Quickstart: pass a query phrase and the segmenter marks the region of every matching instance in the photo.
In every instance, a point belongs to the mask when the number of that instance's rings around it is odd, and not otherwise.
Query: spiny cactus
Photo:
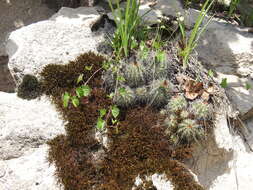
[[[176,112],[181,111],[187,107],[187,102],[183,95],[181,95],[171,98],[167,106],[168,110],[172,112]]]
[[[150,99],[150,104],[154,106],[159,107],[166,104],[167,103],[169,99],[171,94],[170,94],[173,90],[173,85],[169,80],[165,79],[158,79],[160,80],[156,80],[152,81],[151,85],[150,86],[150,93],[149,91]]]
[[[190,108],[192,113],[199,119],[206,119],[208,117],[210,110],[209,112],[209,107],[208,103],[206,103],[202,101],[196,101],[191,104],[191,108]]]
[[[182,110],[180,114],[180,117],[183,119],[185,119],[189,117],[189,112],[185,110]]]
[[[166,118],[164,122],[164,124],[168,127],[176,127],[178,124],[178,119],[176,115],[174,114],[170,114],[169,117]]]
[[[127,86],[123,86],[119,88],[118,87],[118,91],[115,99],[115,103],[119,106],[126,107],[128,107],[134,104],[135,102],[135,97],[136,99],[134,91],[129,87]]]
[[[139,103],[147,103],[148,99],[148,89],[144,86],[137,88],[135,90],[136,97],[136,101]]]
[[[176,134],[178,138],[177,143],[181,141],[186,141],[184,142],[190,143],[194,141],[196,142],[200,141],[198,140],[203,137],[204,133],[203,129],[193,120],[189,119],[185,119],[179,124],[178,129],[176,133]]]
[[[141,64],[137,62],[133,62],[128,64],[127,64],[124,72],[124,76],[126,80],[128,85],[131,87],[136,87],[144,84],[146,80],[145,78],[146,72],[145,67]]]

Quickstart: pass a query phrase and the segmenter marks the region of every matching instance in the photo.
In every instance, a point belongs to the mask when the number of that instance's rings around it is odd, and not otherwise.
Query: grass
[[[113,14],[116,25],[116,31],[114,35],[114,37],[111,44],[115,51],[117,57],[118,57],[123,53],[124,57],[128,57],[129,53],[129,50],[134,47],[139,30],[140,31],[139,27],[141,23],[141,17],[139,17],[138,12],[139,14],[140,1],[138,0],[127,0],[127,2],[125,10],[121,10],[119,2],[118,0],[116,4],[118,9],[114,9],[111,0],[109,0],[109,4]]]
[[[207,14],[211,7],[214,2],[214,0],[207,0],[203,6],[198,17],[189,37],[189,39],[186,39],[186,34],[185,27],[183,23],[180,19],[178,19],[179,23],[179,27],[185,43],[183,48],[181,49],[180,56],[182,56],[183,60],[183,67],[186,68],[188,63],[189,57],[191,53],[196,47],[199,39],[201,35],[205,30],[210,21],[211,21],[212,17],[210,17],[207,23],[202,27],[201,26]]]
[[[229,8],[229,13],[228,14],[230,18],[235,11],[236,11],[237,7],[238,3],[239,5],[240,0],[231,0],[231,2]]]

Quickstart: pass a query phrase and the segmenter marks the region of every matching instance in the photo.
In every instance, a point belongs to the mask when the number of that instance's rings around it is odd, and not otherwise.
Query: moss
[[[24,76],[21,83],[18,88],[17,95],[17,96],[21,98],[31,100],[29,99],[34,99],[41,95],[41,85],[37,78],[34,76],[29,74]]]
[[[112,103],[110,99],[106,97],[106,93],[102,87],[101,71],[90,81],[90,85],[93,90],[88,98],[83,99],[78,107],[70,105],[68,109],[63,108],[61,97],[62,93],[67,90],[71,93],[76,86],[75,79],[82,72],[86,80],[99,67],[99,62],[104,59],[101,57],[91,57],[97,55],[89,53],[81,56],[75,62],[71,62],[67,65],[59,66],[55,65],[47,66],[42,73],[44,87],[48,88],[44,91],[52,97],[53,101],[67,122],[65,126],[66,131],[66,135],[60,135],[48,142],[50,147],[49,151],[48,160],[56,165],[56,175],[59,182],[63,185],[66,190],[88,190],[92,189],[101,190],[129,190],[134,186],[135,178],[139,175],[143,178],[147,175],[151,175],[155,173],[165,173],[175,187],[175,190],[203,190],[203,188],[195,182],[192,175],[180,161],[191,156],[188,146],[180,146],[176,148],[169,142],[165,133],[166,128],[161,125],[165,117],[160,115],[158,111],[148,108],[139,107],[122,110],[119,125],[117,130],[112,126],[107,126],[107,135],[111,143],[109,149],[104,148],[95,138],[95,124],[99,115],[98,110],[102,108],[108,108]],[[103,150],[104,154],[97,163],[94,157],[100,150]],[[88,64],[93,64],[93,72],[84,71],[83,67]],[[155,189],[152,184],[144,183],[150,189]],[[85,56],[88,61],[81,62]]]
[[[59,92],[59,88],[63,88],[67,89],[76,87],[77,85],[77,79],[80,74],[83,74],[83,80],[85,81],[96,71],[101,68],[102,64],[101,63],[106,60],[101,56],[97,55],[96,54],[92,52],[88,52],[83,54],[76,58],[76,60],[72,61],[68,64],[64,65],[50,64],[43,68],[42,73],[41,71],[42,81],[42,85],[44,90],[47,95],[54,95],[58,93]],[[90,85],[95,86],[99,85],[102,81],[99,81],[101,77],[100,76],[98,80],[92,80]],[[101,75],[101,72],[99,72],[93,77],[96,79],[97,76]],[[86,71],[85,66],[92,67],[91,70],[87,70]]]

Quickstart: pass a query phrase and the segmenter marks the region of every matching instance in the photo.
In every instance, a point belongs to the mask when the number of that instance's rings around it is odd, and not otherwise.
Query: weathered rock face
[[[7,160],[15,158],[22,156],[24,152],[28,150],[33,148],[37,148],[41,145],[47,142],[47,140],[54,138],[56,135],[64,133],[64,126],[62,121],[59,116],[54,107],[49,100],[43,97],[39,100],[33,100],[29,101],[18,98],[15,93],[11,94],[0,92],[0,155],[0,159]]]
[[[1,25],[0,30],[0,56],[2,55],[6,55],[5,49],[5,45],[4,43],[7,37],[8,33],[19,28],[27,25],[32,23],[47,19],[56,12],[50,9],[39,1],[30,0],[14,1],[3,0],[1,1],[0,2],[0,21]]]
[[[54,166],[49,166],[47,159],[47,152],[48,148],[45,144],[47,140],[51,139],[60,134],[64,134],[65,133],[63,121],[60,118],[54,107],[49,100],[44,97],[39,100],[26,101],[18,98],[15,93],[11,94],[0,92],[0,189],[13,190],[31,190],[35,189],[46,190],[52,190],[59,189],[56,185],[56,180],[54,177]]]
[[[76,58],[75,57],[80,54],[91,50],[96,52],[96,48],[100,41],[100,37],[92,33],[92,26],[102,18],[95,9],[90,7],[81,7],[76,9],[67,8],[63,8],[55,15],[48,20],[29,25],[11,33],[6,47],[9,58],[9,69],[17,84],[20,84],[23,75],[28,74],[37,75],[45,65],[52,63],[65,63]]]
[[[240,137],[229,130],[229,124],[224,116],[219,116],[216,123],[216,127],[214,131],[214,136],[207,139],[207,144],[203,145],[203,147],[196,148],[194,152],[194,160],[191,164],[191,170],[198,176],[199,182],[203,185],[209,190],[222,190],[220,189],[229,190],[251,190],[253,182],[252,183],[253,177],[252,172],[253,165],[251,161],[253,154],[249,149],[248,145],[246,145]],[[249,143],[252,145],[252,142]]]
[[[55,167],[47,162],[47,153],[48,149],[47,145],[43,145],[33,151],[28,151],[22,156],[15,159],[7,160],[6,161],[0,160],[0,188],[6,190],[58,190],[63,189],[58,185],[54,176],[55,172]]]

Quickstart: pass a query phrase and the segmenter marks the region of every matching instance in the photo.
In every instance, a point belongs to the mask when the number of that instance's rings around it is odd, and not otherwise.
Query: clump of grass
[[[182,36],[184,45],[180,51],[179,55],[183,58],[183,67],[186,68],[188,64],[189,57],[191,53],[196,47],[199,39],[201,35],[205,30],[212,18],[211,16],[209,19],[201,29],[201,25],[205,19],[206,16],[211,7],[214,2],[214,0],[206,0],[198,16],[195,24],[188,39],[186,39],[186,35],[185,28],[183,22],[180,18],[178,20],[179,26]]]
[[[109,0],[109,4],[113,14],[115,23],[116,23],[116,30],[113,37],[111,44],[115,51],[117,57],[121,57],[122,52],[125,57],[128,57],[130,49],[135,46],[136,40],[137,39],[139,34],[137,33],[141,31],[140,25],[141,27],[141,19],[138,14],[139,13],[140,1],[138,0],[127,0],[126,6],[125,10],[122,10],[120,6],[119,1],[118,0],[116,4],[118,9],[114,9],[111,0]]]

